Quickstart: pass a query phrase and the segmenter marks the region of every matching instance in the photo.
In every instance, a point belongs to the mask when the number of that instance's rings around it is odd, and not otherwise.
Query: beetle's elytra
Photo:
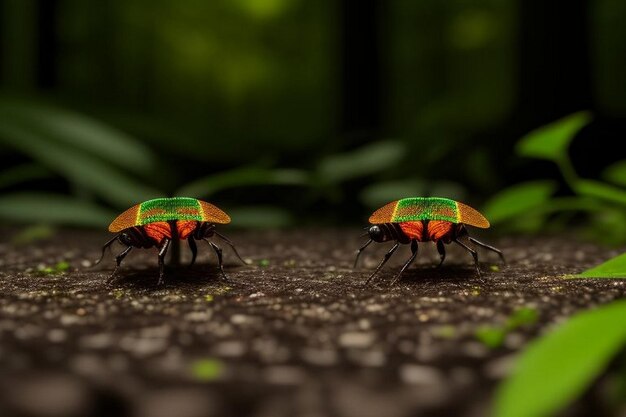
[[[458,239],[467,237],[469,242],[495,252],[504,260],[503,254],[499,249],[481,242],[474,238],[469,236],[465,225],[481,228],[487,228],[491,225],[481,213],[469,206],[451,199],[435,197],[414,197],[401,199],[389,203],[377,210],[370,216],[369,221],[373,225],[367,229],[370,238],[358,251],[355,263],[355,267],[360,255],[365,248],[374,241],[378,242],[395,241],[395,245],[390,250],[367,280],[366,285],[376,275],[401,244],[410,244],[412,254],[391,283],[395,283],[406,269],[416,259],[418,248],[418,242],[434,241],[441,258],[439,266],[443,263],[445,256],[445,244],[456,243],[472,254],[477,273],[481,274],[478,261],[477,251]]]
[[[223,211],[214,205],[197,199],[184,197],[152,199],[136,205],[125,211],[112,221],[109,227],[109,231],[117,234],[103,246],[101,258],[95,263],[102,261],[106,248],[117,241],[127,247],[116,256],[116,267],[109,279],[113,279],[124,258],[134,247],[141,248],[157,247],[158,251],[159,277],[159,284],[163,284],[164,272],[164,259],[170,244],[174,240],[187,240],[192,253],[191,265],[194,264],[197,254],[196,240],[205,240],[213,249],[217,256],[222,276],[226,278],[223,267],[221,248],[207,239],[214,236],[219,237],[231,247],[240,260],[245,263],[238,254],[232,242],[215,230],[217,224],[226,224],[230,222],[230,217]]]

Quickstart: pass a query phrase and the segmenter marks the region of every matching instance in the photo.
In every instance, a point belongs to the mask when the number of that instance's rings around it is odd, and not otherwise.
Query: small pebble
[[[234,358],[235,357],[240,357],[245,353],[246,349],[245,345],[239,341],[225,341],[219,343],[214,347],[214,351],[217,356]]]
[[[490,350],[480,342],[468,342],[463,345],[463,349],[466,354],[471,357],[476,358],[481,358],[487,356]]]
[[[511,355],[504,356],[491,361],[486,364],[483,369],[484,374],[489,378],[496,380],[500,380],[509,375],[512,370],[516,359],[518,354],[509,354]]]
[[[212,315],[210,311],[194,311],[186,314],[184,317],[186,320],[194,322],[204,322],[210,320]]]
[[[328,349],[324,349],[306,348],[301,351],[301,355],[304,360],[309,363],[313,365],[322,366],[331,366],[337,363],[338,359],[338,353],[334,350]]]
[[[414,385],[422,385],[441,384],[444,380],[444,376],[438,369],[433,367],[414,364],[404,364],[399,369],[400,378],[404,383]]]
[[[265,369],[263,373],[265,379],[268,383],[278,385],[300,385],[306,378],[306,372],[301,368],[293,366],[272,366]]]
[[[371,345],[375,339],[374,333],[370,332],[348,332],[340,335],[339,340],[339,344],[344,347],[349,348],[365,348]]]
[[[241,325],[249,323],[252,321],[250,317],[246,315],[242,314],[236,314],[230,317],[231,324],[232,323],[237,325]]]
[[[51,342],[55,343],[59,343],[65,341],[67,337],[67,332],[62,329],[51,329],[48,333],[48,338]]]

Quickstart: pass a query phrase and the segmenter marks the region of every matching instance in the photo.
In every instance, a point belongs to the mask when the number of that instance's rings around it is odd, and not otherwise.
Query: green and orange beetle
[[[354,266],[356,266],[360,255],[365,248],[374,241],[378,242],[395,241],[395,244],[384,257],[375,270],[366,281],[366,286],[380,270],[401,244],[410,244],[412,254],[391,283],[395,283],[406,269],[416,259],[418,248],[418,242],[434,241],[441,259],[439,266],[443,264],[446,255],[444,245],[454,242],[470,252],[473,257],[477,273],[481,275],[477,251],[458,239],[467,236],[470,242],[497,253],[504,263],[504,256],[499,249],[481,242],[474,238],[469,236],[465,225],[481,228],[486,228],[490,226],[489,222],[481,213],[469,206],[451,199],[435,197],[414,197],[393,201],[378,209],[370,216],[369,221],[373,225],[368,228],[369,239],[358,251]]]
[[[231,219],[226,213],[214,205],[197,199],[184,197],[152,199],[136,205],[123,212],[109,226],[109,231],[118,234],[103,245],[102,255],[95,265],[102,261],[106,249],[116,241],[127,247],[116,256],[116,267],[108,280],[113,279],[121,263],[126,256],[134,247],[147,249],[153,247],[158,248],[159,279],[157,284],[162,284],[164,276],[164,259],[171,242],[175,240],[187,240],[192,253],[191,266],[195,263],[197,252],[196,240],[205,240],[216,253],[222,276],[226,279],[223,266],[222,251],[216,244],[207,239],[213,236],[217,236],[230,246],[241,261],[245,263],[238,253],[232,242],[215,230],[217,224],[225,224],[230,223]]]

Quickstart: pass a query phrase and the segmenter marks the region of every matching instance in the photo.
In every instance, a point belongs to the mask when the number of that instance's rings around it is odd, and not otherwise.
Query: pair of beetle
[[[410,244],[412,254],[391,283],[396,282],[417,256],[418,242],[435,242],[441,260],[439,266],[443,263],[446,254],[444,244],[455,242],[472,254],[477,273],[480,274],[477,251],[459,239],[467,236],[470,242],[497,253],[504,263],[503,254],[499,249],[481,242],[468,235],[466,225],[482,228],[489,228],[489,222],[480,212],[464,204],[450,199],[433,197],[415,197],[398,200],[387,204],[374,212],[368,220],[372,225],[368,229],[369,240],[359,249],[354,263],[355,267],[363,250],[373,242],[395,241],[394,245],[387,253],[366,282],[367,285],[389,259],[401,244]],[[106,249],[116,241],[127,247],[116,256],[116,266],[110,278],[114,278],[124,258],[134,247],[147,248],[156,247],[158,251],[159,279],[158,283],[162,285],[164,278],[164,259],[172,240],[187,240],[192,254],[191,266],[195,262],[197,254],[196,240],[205,240],[216,253],[221,274],[225,278],[221,249],[208,239],[215,236],[221,239],[232,248],[239,259],[245,263],[230,240],[216,231],[216,224],[226,224],[230,222],[230,218],[224,211],[209,203],[192,198],[175,197],[154,199],[135,205],[118,216],[109,226],[109,232],[118,233],[103,246],[102,255],[96,264],[102,260]]]

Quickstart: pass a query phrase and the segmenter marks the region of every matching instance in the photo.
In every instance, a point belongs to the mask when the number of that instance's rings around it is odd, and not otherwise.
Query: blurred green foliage
[[[102,227],[118,211],[138,202],[164,195],[189,196],[206,199],[243,190],[256,197],[243,205],[230,202],[228,209],[238,227],[287,227],[314,217],[296,211],[321,204],[329,207],[346,205],[346,189],[361,188],[356,194],[356,202],[370,210],[392,200],[412,195],[432,195],[464,200],[467,195],[466,188],[455,182],[415,177],[398,178],[396,168],[407,163],[410,153],[406,144],[398,140],[386,140],[370,143],[350,151],[323,156],[309,169],[282,168],[255,164],[202,176],[186,184],[180,184],[173,163],[154,152],[138,139],[90,117],[37,102],[0,97],[0,145],[24,156],[25,160],[0,172],[0,188],[11,190],[0,195],[0,218],[12,221]],[[568,156],[568,148],[572,138],[591,120],[588,113],[580,112],[533,131],[521,139],[516,148],[519,156],[543,159],[556,163],[570,191],[557,195],[558,179],[535,180],[514,185],[494,195],[485,205],[484,213],[500,231],[532,233],[562,230],[570,225],[573,214],[579,218],[578,227],[587,236],[611,244],[623,243],[626,239],[626,161],[621,161],[604,170],[605,182],[579,177]],[[31,184],[48,181],[62,184],[59,192],[32,189]],[[372,182],[363,179],[378,178]]]
[[[491,222],[502,230],[533,233],[562,230],[571,225],[572,214],[577,215],[584,213],[576,228],[587,237],[610,244],[621,244],[626,242],[626,191],[624,184],[626,161],[621,161],[606,169],[604,176],[607,182],[582,178],[577,173],[571,162],[568,152],[569,145],[577,133],[592,120],[589,112],[578,112],[532,131],[521,139],[516,148],[518,156],[542,159],[555,163],[569,189],[565,195],[555,195],[557,184],[555,180],[550,179],[521,183],[505,189],[492,197],[485,205],[484,212]]]
[[[626,161],[608,167],[601,178],[578,178],[566,155],[572,136],[590,120],[587,112],[535,131],[521,141],[516,155],[506,155],[518,133],[508,126],[518,115],[519,70],[517,57],[522,17],[516,2],[493,0],[479,2],[455,1],[387,2],[379,18],[381,46],[371,65],[381,71],[380,125],[364,136],[343,126],[345,74],[341,7],[332,0],[231,0],[178,2],[133,0],[90,4],[77,0],[54,0],[54,17],[37,15],[43,1],[0,1],[0,79],[0,154],[7,162],[0,171],[0,217],[1,221],[102,227],[116,213],[137,202],[157,196],[182,195],[210,199],[232,214],[234,224],[243,227],[284,227],[308,223],[341,224],[364,221],[371,210],[391,200],[412,195],[441,196],[462,200],[478,207],[483,199],[518,179],[503,167],[520,164],[519,157],[541,158],[558,164],[563,177],[535,180],[508,188],[488,203],[486,209],[498,231],[531,232],[561,230],[577,222],[588,236],[611,243],[623,243],[626,235],[624,216]],[[606,82],[623,76],[617,69],[624,56],[620,42],[626,32],[615,18],[624,7],[607,0],[591,4],[593,31],[604,36],[601,46],[594,36],[594,77],[599,107],[614,115],[623,114],[624,91]],[[38,36],[46,24],[51,32]]]
[[[574,275],[573,278],[626,278],[626,253],[623,254],[611,259],[602,264],[587,270],[578,275]]]

